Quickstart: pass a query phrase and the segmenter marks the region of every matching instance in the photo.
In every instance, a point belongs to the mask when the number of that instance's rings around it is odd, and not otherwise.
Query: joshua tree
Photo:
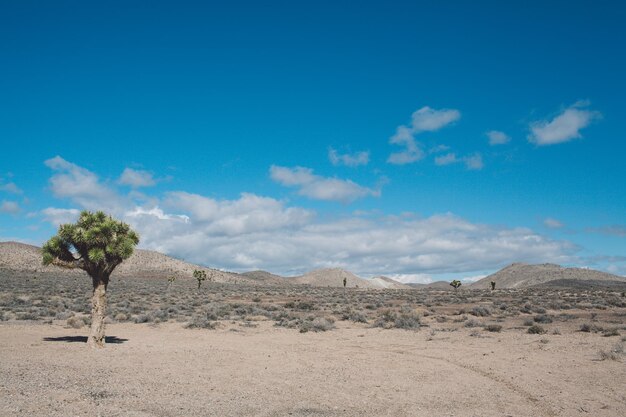
[[[105,343],[105,328],[104,321],[106,313],[106,292],[111,274],[118,264],[132,255],[134,248],[139,242],[138,234],[126,224],[111,217],[100,211],[93,213],[84,210],[75,224],[64,224],[59,227],[57,234],[47,241],[42,248],[43,264],[47,266],[51,264],[70,269],[83,269],[92,279],[93,286],[91,331],[87,342],[90,347],[103,347]]]
[[[200,289],[202,282],[206,280],[207,279],[207,275],[205,271],[201,270],[194,270],[193,275],[193,276],[198,282],[198,290]]]
[[[495,280],[490,282],[492,292],[494,289],[495,291],[496,284]]]
[[[461,281],[457,280],[454,280],[449,284],[456,290],[462,285]]]
[[[166,290],[168,290],[171,286],[176,280],[176,277],[174,276],[169,276],[167,279],[168,282]]]

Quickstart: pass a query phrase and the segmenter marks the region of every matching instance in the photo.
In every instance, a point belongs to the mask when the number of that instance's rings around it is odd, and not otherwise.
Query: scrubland
[[[192,279],[180,279],[170,284],[165,279],[119,278],[110,282],[106,349],[90,351],[82,342],[88,331],[91,288],[89,278],[62,274],[0,272],[0,415],[127,415],[131,416],[224,415],[295,415],[554,416],[590,415],[617,416],[626,415],[626,298],[620,291],[575,289],[465,290],[381,290],[204,283],[200,290]]]

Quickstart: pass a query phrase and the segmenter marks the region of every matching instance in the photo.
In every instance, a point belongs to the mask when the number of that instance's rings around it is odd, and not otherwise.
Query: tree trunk
[[[91,331],[87,342],[90,347],[95,348],[105,347],[105,325],[106,307],[107,301],[106,294],[109,278],[108,276],[92,277],[93,283],[92,310],[92,316]]]

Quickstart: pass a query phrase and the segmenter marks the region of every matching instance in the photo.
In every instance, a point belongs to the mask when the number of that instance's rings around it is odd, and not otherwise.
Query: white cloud
[[[426,106],[413,113],[412,118],[412,130],[414,134],[424,131],[436,131],[460,119],[461,115],[459,111],[455,109],[445,109],[437,110]]]
[[[423,158],[425,154],[420,143],[416,142],[415,135],[428,131],[436,131],[454,122],[459,119],[461,115],[459,111],[454,109],[445,109],[437,110],[426,106],[413,113],[411,122],[411,126],[402,125],[398,127],[395,134],[390,138],[389,143],[406,147],[403,151],[392,153],[386,161],[392,164],[402,165],[418,161]]]
[[[388,274],[387,277],[399,282],[404,283],[415,283],[428,284],[433,282],[432,276],[429,274]]]
[[[449,153],[444,155],[436,157],[435,160],[435,164],[439,166],[442,166],[452,164],[458,162],[458,160],[455,153]]]
[[[137,170],[130,168],[125,168],[123,172],[118,181],[119,184],[126,185],[130,186],[134,188],[155,186],[156,182],[152,173],[142,170]]]
[[[443,166],[458,163],[464,163],[468,170],[481,170],[484,166],[481,153],[476,153],[460,158],[457,157],[455,153],[449,153],[447,154],[435,157],[435,164],[439,166]]]
[[[350,154],[349,153],[343,154],[338,153],[335,149],[329,148],[328,158],[334,166],[342,165],[353,167],[369,164],[369,151],[363,151]]]
[[[506,134],[505,133],[500,131],[493,130],[491,131],[486,132],[486,134],[489,139],[489,144],[493,146],[496,145],[506,144],[506,143],[510,142],[511,138]]]
[[[552,218],[545,218],[543,222],[544,226],[545,226],[552,229],[556,229],[563,228],[564,224],[560,221],[556,219]]]
[[[314,174],[312,169],[301,167],[290,168],[272,165],[270,168],[270,177],[275,181],[285,186],[294,187],[299,187],[298,194],[314,199],[321,200],[338,201],[346,203],[362,198],[370,196],[378,197],[382,194],[380,188],[376,189],[367,188],[357,184],[350,180],[345,180],[334,178],[323,177]]]
[[[543,120],[532,122],[529,127],[531,132],[528,136],[529,141],[540,146],[556,144],[565,142],[582,137],[580,130],[586,127],[593,121],[602,117],[599,112],[586,109],[590,103],[584,101],[579,101],[566,109],[551,120]]]
[[[166,206],[185,212],[189,215],[187,222],[194,224],[203,224],[208,233],[223,235],[236,235],[278,229],[286,229],[307,224],[314,216],[313,212],[300,208],[285,208],[283,203],[272,198],[263,197],[248,193],[242,193],[238,200],[217,200],[199,195],[179,191],[168,193],[165,202]]]
[[[63,159],[59,155],[53,158],[45,161],[46,166],[52,169],[55,173],[49,180],[52,192],[57,198],[68,198],[82,207],[89,210],[103,210],[113,214],[118,214],[120,209],[123,205],[123,198],[112,189],[101,183],[97,175],[86,169]]]
[[[463,162],[465,163],[467,169],[470,170],[481,170],[484,166],[482,155],[479,153],[474,153],[463,158]]]
[[[21,210],[19,205],[17,202],[4,200],[0,205],[0,213],[16,214],[17,213]]]
[[[405,147],[404,151],[393,153],[389,156],[387,162],[398,165],[408,164],[419,160],[423,158],[425,154],[421,148],[421,144],[417,143],[413,136],[412,130],[405,126],[399,126],[397,129],[396,134],[390,138],[390,143],[393,144],[403,146]]]
[[[578,248],[569,242],[551,239],[524,228],[506,228],[472,223],[451,213],[422,218],[414,213],[390,216],[372,214],[368,216],[349,216],[339,219],[318,219],[313,211],[298,207],[291,207],[276,199],[245,193],[233,200],[219,200],[182,191],[169,192],[162,198],[152,196],[139,202],[117,194],[100,183],[94,174],[78,166],[62,161],[56,161],[63,166],[54,170],[53,179],[60,174],[70,176],[66,183],[89,183],[106,194],[113,193],[110,204],[116,204],[111,212],[137,230],[141,237],[141,247],[155,250],[193,262],[234,271],[261,269],[288,275],[295,275],[315,268],[342,267],[364,276],[378,275],[416,277],[424,281],[439,274],[462,273],[496,269],[513,261],[571,263]],[[71,201],[76,206],[69,209],[48,208],[42,211],[44,218],[55,225],[75,220],[79,209],[88,209],[99,200],[100,194],[64,192],[58,194]],[[316,181],[325,182],[306,169],[278,169],[281,181],[302,187]],[[57,181],[54,186],[67,184]]]
[[[9,192],[9,193],[18,194],[22,194],[23,192],[15,183],[11,182],[4,184],[0,184],[0,191]]]
[[[56,226],[63,224],[75,222],[78,218],[81,210],[75,209],[68,209],[49,207],[42,210],[41,213],[46,221]]]

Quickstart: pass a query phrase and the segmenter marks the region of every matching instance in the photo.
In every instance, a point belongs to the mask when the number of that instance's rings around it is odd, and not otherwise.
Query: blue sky
[[[62,221],[71,221],[77,210],[102,208],[132,224],[142,234],[142,246],[210,266],[239,271],[260,268],[288,275],[319,267],[344,267],[365,276],[381,274],[417,281],[481,276],[515,261],[550,262],[601,269],[626,276],[626,188],[624,184],[626,65],[626,7],[615,2],[361,2],[356,9],[352,2],[231,2],[227,5],[202,2],[112,2],[105,4],[19,1],[0,5],[0,141],[0,239],[42,244]]]

